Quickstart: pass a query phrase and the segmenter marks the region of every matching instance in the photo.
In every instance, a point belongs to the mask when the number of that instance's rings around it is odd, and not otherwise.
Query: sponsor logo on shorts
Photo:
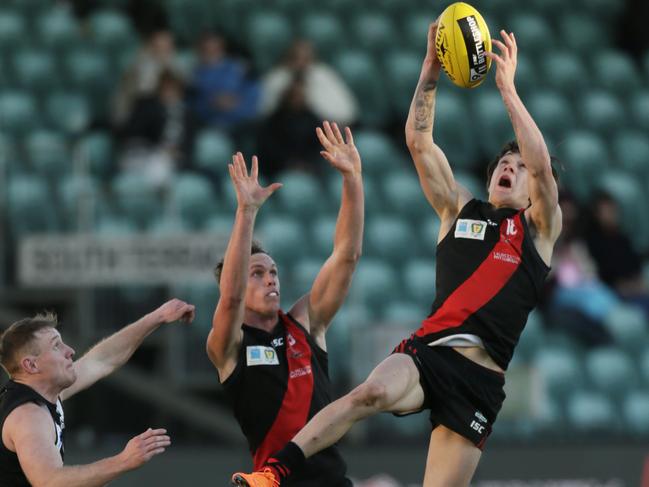
[[[478,418],[478,420],[484,423],[488,422],[487,421],[486,417],[479,411],[476,411],[474,415],[475,415],[476,418]]]

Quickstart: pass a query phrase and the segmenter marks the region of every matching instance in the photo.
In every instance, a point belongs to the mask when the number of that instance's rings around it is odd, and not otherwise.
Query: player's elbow
[[[410,132],[406,131],[406,143],[409,150],[412,156],[415,157],[423,153],[426,153],[431,151],[433,140],[430,134],[424,134],[414,131]]]

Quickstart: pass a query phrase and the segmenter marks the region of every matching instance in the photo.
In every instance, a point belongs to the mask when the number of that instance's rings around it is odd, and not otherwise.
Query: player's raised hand
[[[186,323],[190,323],[193,321],[195,313],[195,306],[187,303],[179,299],[173,299],[160,306],[155,312],[159,320],[164,323],[169,323],[180,320]]]
[[[427,51],[423,67],[427,75],[438,79],[441,67],[441,63],[438,57],[436,46],[436,39],[439,23],[439,17],[429,25],[427,40]]]
[[[132,470],[140,467],[147,462],[154,456],[163,453],[171,443],[170,437],[166,433],[166,429],[153,429],[149,428],[147,431],[131,439],[127,444],[124,450],[118,455],[119,459],[123,462],[125,470]]]
[[[322,127],[316,127],[316,133],[323,149],[320,153],[330,164],[344,175],[355,175],[361,173],[361,161],[360,156],[355,146],[351,130],[347,126],[345,129],[345,141],[336,123],[331,124],[325,120]]]
[[[492,39],[492,43],[500,50],[500,55],[493,52],[485,51],[485,55],[497,64],[497,70],[495,80],[498,88],[502,91],[504,89],[514,87],[514,80],[517,63],[517,46],[514,34],[501,30],[500,33],[503,41],[496,39]]]
[[[279,183],[273,183],[266,187],[262,187],[259,183],[258,178],[258,160],[256,156],[252,156],[252,167],[249,175],[247,169],[245,160],[241,152],[238,152],[232,156],[232,163],[228,165],[230,176],[236,191],[237,201],[240,208],[249,208],[256,209],[260,207],[273,192],[280,188],[283,185]]]

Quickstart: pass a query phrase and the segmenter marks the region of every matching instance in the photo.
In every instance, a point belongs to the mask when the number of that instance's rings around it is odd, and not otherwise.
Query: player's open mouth
[[[272,297],[278,297],[279,295],[279,293],[275,291],[273,291],[269,293],[268,292],[267,296]]]
[[[510,188],[512,187],[512,183],[510,178],[508,175],[505,175],[501,176],[498,182],[498,186],[501,187]]]

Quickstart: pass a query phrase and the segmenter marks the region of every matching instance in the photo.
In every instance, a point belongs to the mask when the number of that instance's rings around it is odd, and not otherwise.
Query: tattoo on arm
[[[415,97],[415,130],[420,131],[427,131],[432,128],[433,118],[433,113],[434,91],[437,85],[437,81],[433,80],[430,80],[418,85]]]

